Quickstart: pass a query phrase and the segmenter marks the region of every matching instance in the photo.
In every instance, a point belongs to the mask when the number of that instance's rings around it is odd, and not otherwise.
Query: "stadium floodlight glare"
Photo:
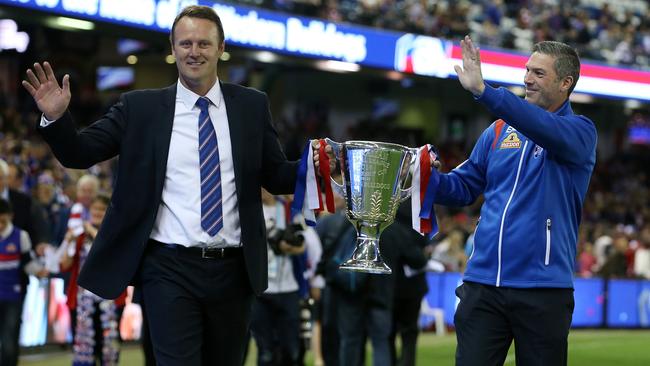
[[[174,56],[170,54],[165,57],[165,62],[168,64],[174,64],[176,60]]]
[[[93,22],[65,17],[55,17],[46,23],[49,25],[56,28],[60,28],[70,30],[95,30],[95,25]]]
[[[357,72],[361,69],[360,65],[354,63],[346,62],[331,60],[326,60],[322,61],[316,61],[315,64],[316,68],[326,71],[339,72]]]
[[[576,92],[572,92],[569,98],[571,102],[576,103],[586,104],[590,104],[594,102],[594,97],[591,95],[584,93]]]
[[[126,60],[128,64],[133,65],[137,63],[138,61],[138,57],[134,55],[129,55],[126,59]]]
[[[255,52],[254,58],[259,61],[261,62],[268,63],[272,63],[277,61],[279,57],[275,54],[271,52],[267,51],[260,51],[256,53]]]
[[[230,60],[231,56],[229,52],[223,52],[220,58],[221,61],[226,61]]]

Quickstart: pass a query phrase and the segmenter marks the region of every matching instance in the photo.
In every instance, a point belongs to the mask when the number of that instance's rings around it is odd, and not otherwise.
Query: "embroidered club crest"
[[[8,253],[13,253],[17,252],[17,246],[13,243],[10,243],[5,246],[7,254]]]
[[[518,136],[516,132],[511,132],[503,141],[500,146],[501,149],[508,149],[513,148],[517,149],[521,147],[521,141]]]

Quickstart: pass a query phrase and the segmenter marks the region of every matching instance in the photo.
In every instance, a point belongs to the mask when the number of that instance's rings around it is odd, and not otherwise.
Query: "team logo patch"
[[[513,148],[517,149],[521,147],[521,141],[518,136],[516,132],[511,132],[503,141],[500,146],[500,149],[508,149]]]
[[[534,158],[538,158],[541,154],[543,150],[543,148],[538,145],[536,145],[534,151]]]
[[[6,251],[9,253],[15,253],[17,251],[17,247],[14,243],[10,243],[6,245]]]

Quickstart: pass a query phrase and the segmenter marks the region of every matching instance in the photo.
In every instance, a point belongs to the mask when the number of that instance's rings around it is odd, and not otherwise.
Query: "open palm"
[[[39,109],[48,120],[57,120],[64,114],[68,107],[71,97],[69,81],[69,74],[64,76],[62,82],[63,88],[59,86],[51,66],[48,62],[44,62],[42,67],[39,63],[34,63],[34,72],[31,68],[27,70],[27,80],[23,80],[22,84],[34,99]]]
[[[484,82],[481,71],[480,51],[473,43],[470,37],[466,36],[463,40],[460,41],[462,54],[462,69],[459,65],[455,65],[454,68],[461,84],[465,89],[476,95],[482,94],[484,87]]]

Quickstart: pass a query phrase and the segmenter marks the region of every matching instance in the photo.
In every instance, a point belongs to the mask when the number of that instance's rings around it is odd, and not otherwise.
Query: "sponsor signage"
[[[222,18],[227,44],[270,51],[302,57],[333,60],[421,75],[443,78],[455,78],[454,65],[461,63],[461,50],[458,44],[437,38],[336,23],[232,4],[192,0],[0,0],[0,4],[5,4],[39,10],[63,16],[111,23],[168,33],[176,15],[185,6],[195,4],[212,6]],[[588,63],[583,61],[581,75],[575,91],[599,96],[650,101],[650,72]],[[489,81],[509,85],[522,85],[527,55],[499,50],[483,49],[481,53],[484,78]]]

